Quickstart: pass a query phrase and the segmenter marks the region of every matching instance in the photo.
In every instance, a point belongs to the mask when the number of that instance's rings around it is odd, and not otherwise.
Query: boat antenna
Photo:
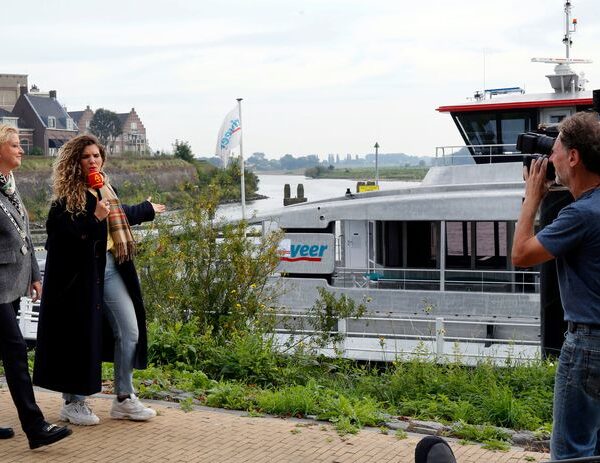
[[[587,59],[575,59],[570,57],[570,53],[572,42],[571,34],[576,32],[577,21],[576,17],[571,20],[571,14],[572,2],[567,0],[564,5],[565,19],[565,33],[562,41],[565,46],[565,58],[532,58],[531,61],[544,63],[555,64],[555,74],[547,75],[551,85],[557,93],[573,92],[577,91],[584,90],[585,79],[580,80],[578,75],[568,66],[573,63],[578,64],[583,64],[592,63],[592,61]]]

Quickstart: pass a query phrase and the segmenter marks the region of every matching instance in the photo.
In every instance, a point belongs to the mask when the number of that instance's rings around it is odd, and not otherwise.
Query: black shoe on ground
[[[0,439],[8,439],[14,437],[14,432],[12,428],[8,427],[0,427]]]
[[[455,456],[446,441],[439,437],[435,436],[427,436],[418,443],[415,450],[415,463],[456,463]]]
[[[29,446],[31,450],[42,446],[49,445],[63,439],[71,434],[73,431],[65,426],[57,426],[53,424],[45,423],[40,430],[28,435]]]

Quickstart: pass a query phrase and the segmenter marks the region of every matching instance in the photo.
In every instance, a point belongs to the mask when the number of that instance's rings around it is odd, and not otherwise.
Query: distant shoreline
[[[373,181],[375,178],[375,172],[373,168],[366,168],[362,167],[354,168],[345,168],[325,169],[321,168],[299,169],[288,171],[281,170],[277,171],[253,171],[258,175],[300,175],[308,178],[319,179],[344,179],[360,181]],[[379,180],[404,181],[420,181],[424,178],[430,167],[404,167],[386,166],[379,169]],[[306,175],[307,170],[314,175]]]

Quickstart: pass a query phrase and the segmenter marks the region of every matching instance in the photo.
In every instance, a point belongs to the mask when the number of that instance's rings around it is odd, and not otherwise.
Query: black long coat
[[[86,213],[77,215],[67,212],[63,200],[54,202],[50,210],[47,222],[48,239],[46,245],[47,255],[37,335],[37,341],[33,380],[34,384],[52,390],[81,395],[90,395],[101,391],[101,362],[114,360],[114,341],[108,321],[103,313],[103,296],[107,238],[107,220],[97,221],[94,215],[97,199],[87,191]],[[135,307],[139,334],[134,367],[140,369],[147,367],[147,343],[146,320],[140,285],[134,265],[131,260],[117,266]],[[134,206],[122,205],[131,226],[154,219],[154,208],[146,201]]]

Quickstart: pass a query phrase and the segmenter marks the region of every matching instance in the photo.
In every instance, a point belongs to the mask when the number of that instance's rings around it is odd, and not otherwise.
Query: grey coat
[[[0,303],[10,303],[29,293],[31,283],[41,279],[39,269],[33,248],[29,230],[29,221],[26,212],[24,221],[16,209],[4,194],[0,192],[0,200],[11,215],[20,229],[26,233],[26,238],[28,251],[25,255],[20,251],[25,242],[21,237],[16,228],[2,208],[0,208]]]

